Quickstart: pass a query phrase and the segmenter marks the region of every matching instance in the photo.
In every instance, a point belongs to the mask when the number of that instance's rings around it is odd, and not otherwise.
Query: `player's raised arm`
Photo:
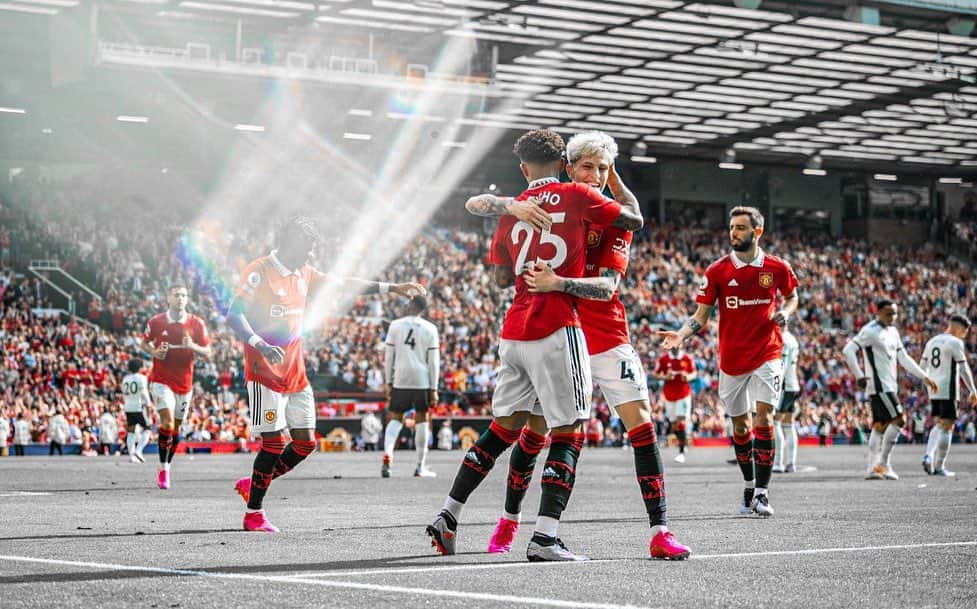
[[[499,217],[505,215],[511,215],[520,220],[528,223],[538,230],[549,230],[552,225],[552,217],[540,205],[541,201],[533,197],[522,201],[518,201],[511,197],[500,197],[487,193],[469,198],[465,205],[468,212],[481,217]]]
[[[573,278],[567,278],[557,275],[549,265],[537,261],[523,276],[530,293],[563,292],[581,298],[602,301],[607,301],[611,300],[619,285],[621,274],[613,269],[601,268],[599,277]]]
[[[422,284],[415,282],[392,283],[367,280],[359,278],[344,276],[337,277],[319,273],[318,278],[320,287],[325,279],[337,279],[341,284],[341,290],[354,290],[358,293],[368,295],[377,294],[384,295],[390,293],[397,294],[408,298],[419,295],[423,296],[427,294],[427,290]]]
[[[625,185],[616,171],[615,165],[611,165],[607,182],[607,186],[610,190],[614,198],[622,207],[620,215],[610,225],[623,229],[633,231],[640,230],[643,226],[643,218],[637,198]]]
[[[698,303],[696,311],[682,326],[678,331],[660,331],[656,334],[664,339],[662,343],[664,348],[669,349],[680,346],[687,338],[699,332],[707,323],[714,306]]]

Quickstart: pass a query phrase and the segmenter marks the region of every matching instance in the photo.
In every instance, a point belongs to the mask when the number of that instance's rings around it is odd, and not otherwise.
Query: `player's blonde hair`
[[[568,162],[573,163],[584,157],[599,155],[609,163],[613,163],[618,154],[618,146],[614,138],[601,131],[590,131],[576,134],[567,142],[566,149]]]

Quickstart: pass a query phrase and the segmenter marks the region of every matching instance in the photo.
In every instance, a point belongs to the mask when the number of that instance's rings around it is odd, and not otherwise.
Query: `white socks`
[[[882,441],[882,450],[880,462],[884,463],[886,467],[890,467],[890,459],[891,453],[901,431],[901,428],[891,422],[886,428],[884,434]]]
[[[393,454],[395,445],[403,426],[402,422],[398,420],[392,420],[388,422],[384,437],[384,453],[387,458],[392,461]]]
[[[553,538],[557,536],[559,520],[551,517],[538,515],[534,532]]]
[[[934,424],[929,433],[926,451],[926,455],[933,459],[936,452],[942,430],[942,429],[938,424]]]
[[[418,454],[418,466],[422,468],[425,466],[427,454],[428,454],[428,443],[430,435],[430,430],[429,423],[425,421],[426,422],[416,424],[414,433],[416,449]]]
[[[448,496],[447,495],[443,506],[443,510],[451,514],[458,523],[464,504]]]
[[[934,466],[936,470],[944,469],[946,459],[952,440],[951,432],[939,428],[940,434],[938,443],[936,457]]]
[[[787,465],[796,465],[796,461],[798,446],[798,437],[796,428],[792,422],[788,424],[783,424],[783,431],[785,448],[785,457]]]
[[[882,436],[873,426],[870,433],[868,444],[869,453],[868,462],[868,469],[871,470],[880,462],[879,455],[881,448]]]
[[[126,446],[130,457],[134,456],[137,452],[136,443],[136,432],[129,432],[126,437]]]

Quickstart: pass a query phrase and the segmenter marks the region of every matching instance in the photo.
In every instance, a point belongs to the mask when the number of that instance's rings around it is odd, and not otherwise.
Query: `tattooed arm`
[[[546,230],[551,228],[552,220],[549,214],[539,206],[541,201],[534,197],[518,202],[511,197],[500,197],[490,194],[482,194],[470,198],[466,203],[466,210],[471,214],[484,217],[499,217],[505,215],[511,215],[530,224],[537,230]]]
[[[547,264],[537,263],[525,273],[524,278],[531,293],[541,293],[559,291],[584,299],[607,301],[612,298],[618,287],[621,276],[619,272],[606,268],[600,268],[600,276],[583,278],[566,278],[558,276]]]
[[[616,201],[622,205],[622,212],[611,226],[631,231],[640,230],[643,226],[643,219],[637,198],[627,187],[616,172],[616,168],[613,164],[610,169],[607,185]]]
[[[504,289],[512,286],[515,282],[515,276],[512,268],[509,266],[498,265],[494,267],[494,276],[497,287]]]
[[[678,331],[659,331],[657,334],[663,338],[663,347],[669,349],[679,346],[690,336],[699,332],[707,323],[713,309],[711,305],[705,305],[700,303],[692,317],[689,318]]]

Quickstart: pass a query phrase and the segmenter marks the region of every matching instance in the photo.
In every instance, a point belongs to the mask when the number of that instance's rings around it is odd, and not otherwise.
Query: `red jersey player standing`
[[[696,376],[696,368],[691,355],[685,353],[679,348],[674,348],[661,355],[652,376],[664,382],[663,392],[665,400],[665,411],[675,433],[678,443],[679,451],[674,460],[679,463],[685,463],[685,451],[687,439],[687,430],[691,420],[692,389],[690,383]]]
[[[780,258],[766,254],[759,248],[758,242],[763,233],[764,217],[755,207],[734,207],[730,213],[729,235],[733,252],[721,258],[708,267],[697,294],[698,309],[679,331],[662,331],[664,348],[675,348],[706,324],[713,308],[719,306],[720,399],[734,423],[734,447],[746,486],[740,512],[769,516],[773,514],[767,493],[774,459],[773,415],[783,381],[782,356],[783,342],[781,328],[798,307],[797,278],[789,264]],[[757,420],[754,427],[750,414],[755,405]],[[783,299],[779,311],[776,304],[778,291]]]
[[[496,282],[504,287],[515,283],[515,297],[505,316],[499,349],[501,365],[492,402],[493,420],[489,428],[467,452],[441,512],[427,528],[433,544],[443,554],[455,554],[457,522],[466,501],[494,465],[497,458],[518,439],[531,414],[541,415],[553,433],[542,479],[542,493],[535,531],[526,553],[530,561],[562,561],[587,559],[569,551],[557,537],[558,522],[573,489],[577,459],[583,443],[583,422],[589,418],[592,387],[589,356],[572,295],[563,292],[531,293],[524,275],[543,262],[566,277],[577,278],[584,276],[588,225],[613,226],[630,230],[642,227],[642,218],[633,197],[626,208],[583,183],[560,183],[559,177],[563,170],[565,146],[560,135],[543,128],[525,133],[516,143],[514,150],[529,186],[517,199],[536,198],[551,218],[551,226],[537,233],[531,224],[506,215],[500,218],[491,246],[490,261],[495,267]],[[508,208],[514,201],[487,196],[484,206]]]
[[[154,357],[149,379],[149,388],[160,416],[158,439],[160,467],[157,480],[159,489],[168,489],[170,485],[170,466],[180,440],[180,427],[192,397],[194,359],[196,355],[207,358],[211,355],[210,342],[204,323],[200,318],[187,312],[188,290],[183,284],[172,284],[167,292],[168,310],[151,318],[148,323],[140,346]]]
[[[244,270],[228,315],[228,322],[238,338],[245,343],[245,368],[252,432],[261,434],[262,446],[255,458],[251,476],[239,479],[234,487],[248,504],[242,527],[248,531],[278,532],[277,528],[268,521],[263,510],[263,499],[272,480],[289,472],[314,451],[316,413],[312,390],[307,377],[302,344],[303,320],[307,302],[327,276],[306,263],[320,238],[314,222],[308,218],[298,217],[288,222],[277,235],[278,248],[248,264]],[[364,289],[364,293],[395,293],[407,296],[424,293],[423,287],[415,283],[392,284],[346,279]],[[291,442],[286,444],[285,427],[291,433]]]
[[[690,556],[689,548],[677,542],[667,527],[664,476],[659,447],[653,425],[646,378],[642,362],[631,345],[626,310],[619,297],[618,286],[628,266],[632,231],[612,226],[588,226],[585,273],[582,279],[559,277],[549,266],[541,265],[526,274],[525,279],[531,293],[564,292],[573,295],[590,356],[591,373],[608,403],[622,419],[632,441],[636,478],[649,520],[652,538],[648,548],[652,558],[679,560]],[[522,501],[530,484],[538,454],[544,446],[547,426],[542,416],[533,415],[514,447],[510,458],[504,511],[489,542],[489,553],[509,552],[519,526]],[[576,134],[567,143],[567,174],[573,182],[584,184],[601,193],[608,186],[617,201],[636,205],[637,201],[613,168],[618,148],[614,139],[605,133],[595,131]],[[510,210],[511,214],[531,222],[538,219],[548,228],[549,213],[539,218],[540,207],[519,202]]]

